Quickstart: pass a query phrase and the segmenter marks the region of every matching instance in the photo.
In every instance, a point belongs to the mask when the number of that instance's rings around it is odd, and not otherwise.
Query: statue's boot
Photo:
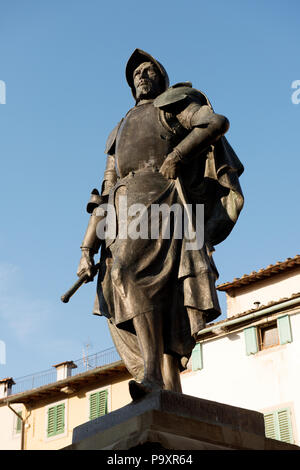
[[[163,388],[163,384],[154,383],[154,382],[143,381],[140,383],[132,379],[129,383],[129,391],[131,396],[133,400],[137,400],[144,397],[146,395],[156,391],[164,389]]]
[[[182,393],[182,390],[180,376],[178,361],[178,358],[175,357],[168,354],[163,354],[163,368],[162,372],[163,378],[163,382],[158,383],[150,379],[147,380],[145,379],[140,383],[132,379],[129,383],[129,389],[131,397],[135,400],[141,398],[147,394],[161,389],[170,390],[178,393]]]

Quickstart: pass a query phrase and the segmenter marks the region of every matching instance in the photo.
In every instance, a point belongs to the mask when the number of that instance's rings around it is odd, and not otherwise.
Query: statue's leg
[[[163,377],[165,388],[166,390],[170,390],[175,392],[182,393],[182,390],[180,376],[180,369],[178,361],[178,357],[168,354],[164,354],[163,367]],[[187,307],[186,310],[188,315],[191,331],[191,335],[196,339],[198,331],[206,327],[206,318],[205,313],[195,308]]]
[[[132,380],[129,385],[131,395],[133,399],[137,399],[153,391],[164,388],[162,372],[163,360],[163,339],[162,316],[159,312],[155,312],[151,311],[134,317],[133,321],[141,353],[144,363],[144,377],[141,383]]]

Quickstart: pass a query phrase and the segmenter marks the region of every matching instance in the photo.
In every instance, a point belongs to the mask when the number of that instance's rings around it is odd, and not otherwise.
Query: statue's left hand
[[[163,176],[167,178],[168,179],[174,179],[178,176],[179,164],[180,161],[177,155],[178,154],[176,154],[172,152],[166,158],[161,167],[159,171],[163,174]]]

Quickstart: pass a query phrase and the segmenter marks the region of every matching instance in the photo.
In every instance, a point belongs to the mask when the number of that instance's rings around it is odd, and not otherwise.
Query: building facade
[[[0,423],[0,450],[54,450],[63,448],[72,443],[72,434],[74,427],[120,408],[131,401],[128,385],[130,376],[122,362],[118,360],[105,365],[93,367],[83,372],[77,373],[72,370],[77,368],[75,362],[69,361],[55,365],[56,371],[56,380],[44,385],[17,393],[12,392],[15,384],[11,378],[3,380],[0,384]]]
[[[209,327],[199,333],[197,345],[193,353],[193,370],[182,377],[183,393],[261,412],[265,415],[266,436],[272,438],[300,445],[300,379],[299,375],[300,357],[300,256],[282,261],[228,283],[218,286],[219,291],[226,291],[227,303],[227,319],[208,326]]]
[[[225,404],[258,411],[264,414],[266,436],[275,439],[300,445],[300,334],[300,255],[219,286],[218,290],[226,293],[227,303],[227,319],[209,325],[199,332],[197,342],[187,370],[181,374],[183,393]],[[72,431],[77,426],[128,404],[131,400],[128,388],[130,377],[123,364],[117,357],[107,356],[102,365],[92,363],[81,372],[78,362],[67,361],[54,366],[55,376],[45,384],[21,391],[11,377],[0,381],[0,449],[60,449],[72,443]]]

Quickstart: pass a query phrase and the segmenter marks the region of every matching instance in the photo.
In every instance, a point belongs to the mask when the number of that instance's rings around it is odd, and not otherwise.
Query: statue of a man
[[[243,206],[243,196],[238,179],[244,168],[224,136],[230,126],[227,118],[214,112],[210,103],[203,93],[193,88],[190,82],[180,83],[170,87],[168,76],[163,66],[148,53],[136,48],[127,63],[126,77],[136,103],[111,133],[106,144],[107,163],[100,197],[95,194],[88,227],[81,247],[82,253],[77,275],[88,274],[90,281],[93,277],[94,257],[102,244],[94,314],[106,316],[116,348],[133,378],[128,385],[133,400],[158,389],[163,389],[181,392],[180,371],[185,369],[194,347],[197,334],[206,324],[220,316],[220,310],[215,285],[218,274],[212,258],[213,246],[221,242],[229,235]],[[164,204],[168,207],[183,207],[188,203],[192,209],[192,219],[198,203],[204,205],[204,243],[196,249],[187,249],[186,235],[176,236],[176,218],[169,217],[169,236],[164,236],[164,220],[156,221],[157,235],[153,237],[149,227],[148,236],[132,237],[121,236],[123,220],[120,207],[125,197],[128,209],[136,203],[145,208],[144,220],[151,223],[150,208],[156,204]],[[117,229],[114,237],[101,241],[97,235],[97,225],[101,219],[96,206],[104,202],[111,204],[116,210]],[[133,219],[128,211],[126,223]]]

